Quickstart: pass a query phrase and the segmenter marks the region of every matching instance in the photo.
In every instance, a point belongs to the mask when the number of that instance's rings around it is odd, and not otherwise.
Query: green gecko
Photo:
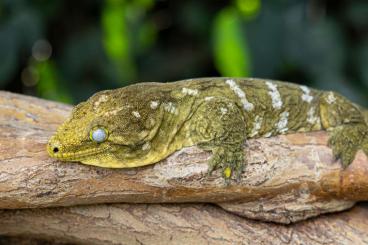
[[[306,132],[326,129],[330,133],[329,143],[335,157],[340,158],[344,167],[348,166],[353,160],[357,150],[361,149],[368,154],[368,127],[364,117],[365,111],[338,93],[315,90],[307,87],[285,82],[250,78],[200,78],[168,83],[141,83],[113,90],[102,91],[94,95],[85,102],[78,104],[73,110],[70,118],[59,127],[56,133],[48,142],[47,150],[52,157],[67,161],[77,161],[85,164],[108,168],[129,168],[153,164],[165,158],[181,148],[196,145],[213,153],[209,163],[209,173],[218,168],[222,169],[223,176],[227,181],[233,176],[238,178],[246,164],[243,148],[247,139],[265,137],[296,132]]]

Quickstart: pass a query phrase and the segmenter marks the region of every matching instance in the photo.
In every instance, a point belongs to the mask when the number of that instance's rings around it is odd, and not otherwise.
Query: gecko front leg
[[[349,101],[344,97],[334,92],[324,92],[321,97],[320,111],[323,128],[327,129],[330,133],[330,137],[328,143],[331,148],[332,148],[334,157],[341,160],[343,167],[346,167],[353,161],[358,150],[363,150],[368,156],[368,126],[360,109]]]
[[[368,140],[367,142],[368,134],[368,126],[362,123],[360,124],[356,124],[348,125],[350,124],[342,125],[337,127],[332,130],[331,135],[328,142],[329,146],[332,148],[335,159],[341,159],[343,167],[347,167],[354,159],[357,151],[361,149],[368,155]]]
[[[225,180],[228,183],[232,176],[235,176],[238,180],[244,168],[244,154],[243,147],[246,137],[246,124],[245,124],[242,112],[236,104],[225,98],[212,98],[211,100],[203,102],[197,109],[191,118],[190,133],[191,140],[196,144],[203,149],[212,151],[213,155],[210,160],[208,173],[211,174],[212,171],[220,167]]]

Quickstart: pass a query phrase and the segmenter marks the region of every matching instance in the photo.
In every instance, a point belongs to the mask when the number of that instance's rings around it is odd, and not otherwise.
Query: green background
[[[121,87],[132,83],[148,81],[159,81],[164,82],[197,77],[219,76],[258,77],[285,80],[328,90],[335,90],[363,105],[368,106],[368,1],[244,0],[223,1],[207,0],[173,0],[169,1],[139,0],[134,1],[122,0],[83,0],[79,1],[63,0],[0,0],[0,89],[26,94],[69,103],[76,103],[86,99],[99,90]]]

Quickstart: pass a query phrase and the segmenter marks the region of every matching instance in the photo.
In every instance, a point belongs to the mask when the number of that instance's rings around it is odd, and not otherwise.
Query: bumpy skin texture
[[[75,107],[70,118],[59,128],[48,144],[48,151],[51,156],[63,160],[81,162],[85,164],[111,168],[128,168],[156,163],[176,151],[187,146],[197,145],[214,153],[210,163],[209,172],[220,167],[226,180],[240,175],[245,164],[245,158],[242,148],[247,138],[270,137],[270,136],[295,132],[305,132],[324,129],[330,131],[331,136],[329,142],[336,157],[341,159],[344,166],[348,165],[353,159],[358,149],[362,149],[368,154],[368,129],[364,116],[365,111],[342,96],[334,92],[325,92],[294,84],[276,81],[247,78],[204,78],[200,79],[192,79],[170,83],[141,83],[118,89],[99,92],[86,101]],[[103,128],[107,133],[107,139],[103,142],[98,143],[91,140],[90,135],[97,128]]]

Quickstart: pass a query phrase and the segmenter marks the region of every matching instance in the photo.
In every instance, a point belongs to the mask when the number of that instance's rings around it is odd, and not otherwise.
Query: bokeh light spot
[[[45,61],[49,59],[52,53],[52,47],[50,43],[47,40],[41,39],[35,42],[32,48],[32,55],[35,60],[40,61]]]
[[[21,79],[23,84],[27,87],[31,87],[36,85],[39,79],[39,75],[36,69],[32,67],[27,67],[22,71],[21,75]]]

